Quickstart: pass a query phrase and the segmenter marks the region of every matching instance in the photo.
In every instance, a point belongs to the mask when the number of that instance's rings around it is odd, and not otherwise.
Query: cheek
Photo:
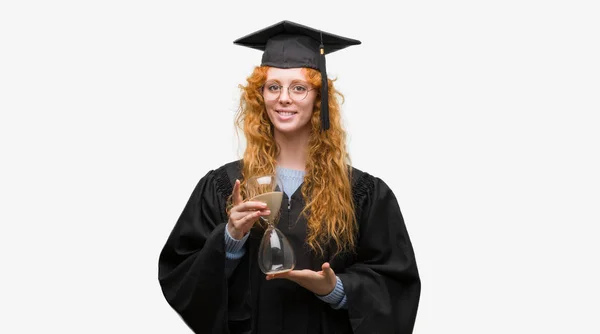
[[[271,103],[267,102],[265,104],[265,108],[267,115],[269,119],[272,119],[273,116],[271,115],[274,113],[275,103]]]
[[[307,115],[309,117],[311,117],[313,113],[314,107],[314,102],[309,102],[302,105],[303,113]]]
[[[265,108],[270,111],[271,109],[272,111],[273,107],[274,103],[272,102],[266,102],[265,100]]]

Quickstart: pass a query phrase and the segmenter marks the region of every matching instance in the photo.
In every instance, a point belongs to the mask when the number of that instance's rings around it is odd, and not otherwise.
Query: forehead
[[[289,81],[300,80],[305,81],[307,80],[304,72],[303,68],[291,68],[287,69],[277,68],[270,68],[267,72],[267,76],[266,80],[275,80],[283,82]]]

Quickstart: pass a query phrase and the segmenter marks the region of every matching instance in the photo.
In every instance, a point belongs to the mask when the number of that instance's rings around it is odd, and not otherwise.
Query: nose
[[[288,89],[281,89],[280,95],[279,98],[279,102],[283,104],[289,104],[292,102]]]

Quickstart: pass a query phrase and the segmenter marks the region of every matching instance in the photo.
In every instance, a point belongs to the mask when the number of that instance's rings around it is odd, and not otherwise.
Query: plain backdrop
[[[360,40],[363,44],[328,55],[328,73],[346,98],[342,108],[353,166],[385,180],[396,194],[415,249],[423,287],[414,333],[598,333],[599,290],[598,258],[599,214],[600,11],[595,1],[349,1],[63,1],[7,1],[0,3],[0,242],[2,333],[191,333],[163,298],[157,279],[158,255],[197,181],[210,170],[240,157],[241,149],[232,121],[239,102],[239,86],[260,61],[261,52],[233,45],[232,40],[285,19]]]

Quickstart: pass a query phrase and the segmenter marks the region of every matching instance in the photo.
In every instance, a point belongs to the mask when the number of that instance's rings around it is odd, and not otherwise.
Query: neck
[[[278,166],[291,169],[304,171],[305,169],[308,152],[308,146],[310,135],[310,133],[288,135],[278,132],[274,136],[279,149],[279,154],[276,159]]]

